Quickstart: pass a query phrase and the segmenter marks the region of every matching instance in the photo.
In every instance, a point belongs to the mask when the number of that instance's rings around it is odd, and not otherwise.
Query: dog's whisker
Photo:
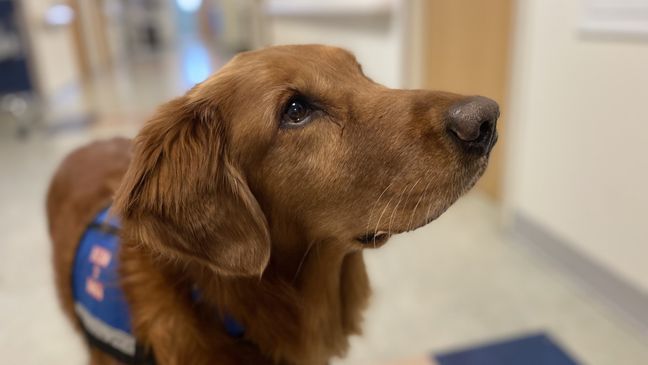
[[[371,220],[373,217],[373,213],[383,195],[384,195],[393,184],[395,182],[395,178],[392,178],[390,182],[387,186],[378,197],[375,202],[372,206],[369,216],[367,220],[367,225],[365,235],[367,236],[369,233],[370,223],[371,225]]]
[[[315,241],[311,241],[307,247],[307,248],[299,263],[295,273],[292,281],[294,285],[295,283],[304,263],[311,249],[315,243]]]
[[[402,200],[402,197],[406,190],[407,190],[408,185],[407,183],[399,194],[398,193],[398,198],[397,203],[392,210],[390,214],[389,222],[388,225],[387,236],[391,236],[391,229],[394,216],[395,213]]]
[[[424,196],[427,196],[427,190],[432,180],[430,178],[426,184],[417,202],[412,211],[412,212],[408,225],[408,231],[412,229],[414,216],[418,208],[418,207],[422,200]],[[430,173],[426,174],[425,179],[428,179],[430,174],[428,174]]]
[[[393,221],[396,213],[402,201],[404,194],[407,189],[407,184],[401,193],[401,194],[398,202],[394,208],[390,217],[389,227],[388,231],[388,235],[391,235],[391,230]],[[420,182],[421,178],[419,178],[410,188],[408,194],[407,192],[408,197],[419,182]]]
[[[426,175],[418,179],[416,183],[413,185],[408,194],[408,201],[410,197],[411,197],[415,187],[418,185],[421,180],[426,180],[427,178],[427,173]],[[406,227],[406,231],[409,231],[411,227],[409,224]]]
[[[425,219],[425,224],[429,223],[430,218],[430,211],[434,202],[435,201],[431,200],[428,206],[428,208],[426,212]],[[434,187],[430,192],[431,193],[435,191]]]
[[[373,245],[375,249],[376,247],[376,239],[375,235],[378,231],[379,226],[381,221],[384,214],[387,210],[390,204],[394,197],[393,195],[389,200],[386,205],[382,211],[381,215],[379,217],[374,230]]]

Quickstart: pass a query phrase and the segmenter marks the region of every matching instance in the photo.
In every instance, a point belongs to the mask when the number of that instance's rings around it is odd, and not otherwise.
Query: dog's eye
[[[311,119],[312,109],[308,103],[303,100],[295,98],[290,100],[287,105],[284,111],[282,119],[282,125],[287,127],[291,127],[300,126],[305,124]]]

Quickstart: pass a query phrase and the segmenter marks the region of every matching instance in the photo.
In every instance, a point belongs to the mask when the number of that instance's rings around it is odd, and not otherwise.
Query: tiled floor
[[[415,232],[396,237],[383,249],[367,253],[367,261],[374,289],[373,302],[366,316],[365,336],[352,339],[352,348],[347,359],[333,362],[340,365],[378,364],[531,332],[546,331],[577,359],[586,364],[640,365],[648,363],[648,336],[637,331],[595,297],[583,290],[548,262],[512,242],[497,224],[498,209],[492,202],[478,193],[471,193],[460,201],[436,222]],[[126,79],[108,77],[96,84],[85,106],[99,114],[99,122],[85,128],[65,129],[52,133],[42,129],[25,141],[14,140],[10,124],[0,123],[0,342],[0,364],[85,364],[82,345],[65,321],[56,304],[49,261],[50,251],[44,217],[44,193],[53,169],[66,152],[87,141],[117,134],[132,135],[153,106],[181,91],[182,83],[174,83],[173,62],[158,69],[145,67],[137,72],[132,83]]]

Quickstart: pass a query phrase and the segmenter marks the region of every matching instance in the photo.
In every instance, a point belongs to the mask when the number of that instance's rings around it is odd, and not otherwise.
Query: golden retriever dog
[[[110,205],[110,214],[119,219],[118,281],[113,284],[123,291],[138,348],[149,355],[145,362],[163,365],[264,364],[323,365],[348,351],[348,337],[361,331],[362,314],[371,292],[363,260],[363,250],[381,247],[392,235],[422,227],[439,216],[477,181],[486,168],[489,154],[497,138],[498,104],[487,98],[432,91],[388,89],[366,77],[353,55],[339,48],[317,45],[278,46],[239,54],[217,73],[178,98],[161,106],[132,142],[123,138],[92,143],[71,153],[56,172],[48,192],[47,207],[58,292],[65,312],[80,331],[91,325],[75,305],[71,279],[79,241],[100,211]],[[89,353],[91,364],[133,363],[138,361],[115,358],[90,340]],[[100,250],[92,260],[94,278],[111,256]],[[232,318],[243,330],[234,335],[222,324]]]

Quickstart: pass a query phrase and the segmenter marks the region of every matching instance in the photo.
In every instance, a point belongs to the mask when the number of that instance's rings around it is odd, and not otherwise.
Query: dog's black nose
[[[473,96],[460,101],[450,107],[448,113],[448,129],[451,135],[453,135],[456,141],[469,151],[483,155],[488,154],[497,140],[496,123],[499,116],[499,107],[496,102],[488,98],[480,96]]]

